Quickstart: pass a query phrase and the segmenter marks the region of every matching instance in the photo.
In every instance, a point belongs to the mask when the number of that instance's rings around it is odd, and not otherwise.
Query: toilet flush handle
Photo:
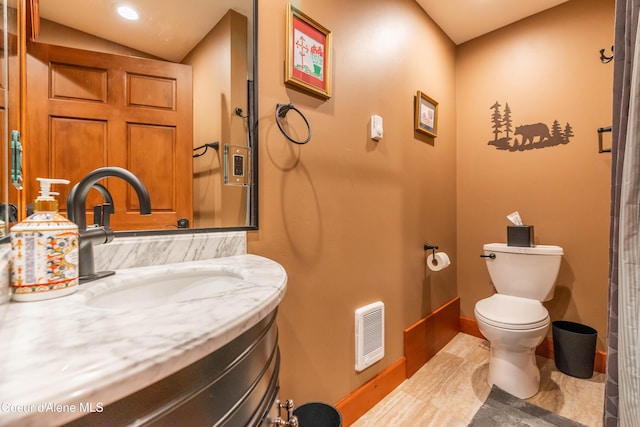
[[[491,253],[488,255],[480,255],[481,258],[487,258],[494,259],[496,258],[496,254],[495,253]]]

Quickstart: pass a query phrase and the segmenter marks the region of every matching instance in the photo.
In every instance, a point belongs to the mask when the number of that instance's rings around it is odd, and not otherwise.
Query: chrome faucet
[[[136,191],[139,200],[141,216],[151,214],[150,198],[147,189],[137,176],[124,168],[116,167],[103,167],[94,170],[88,174],[77,184],[73,188],[68,199],[68,216],[78,225],[80,242],[79,259],[79,268],[80,282],[82,283],[94,280],[114,274],[113,270],[95,273],[93,246],[108,243],[113,240],[114,233],[108,224],[98,225],[87,227],[86,220],[86,199],[89,191],[99,180],[109,177],[118,177],[128,182]],[[101,191],[103,195],[109,194]]]

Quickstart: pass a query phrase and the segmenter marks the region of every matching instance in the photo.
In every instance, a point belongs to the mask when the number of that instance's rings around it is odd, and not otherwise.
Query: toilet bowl
[[[550,319],[547,311],[539,301],[506,295],[496,294],[477,303],[474,311],[478,326],[481,332],[491,344],[489,367],[487,382],[491,385],[495,385],[515,396],[524,399],[535,395],[539,389],[540,377],[535,358],[535,349],[544,340],[550,325]]]
[[[529,248],[515,247],[497,243],[484,245],[484,256],[492,281],[497,293],[476,303],[474,312],[480,331],[490,343],[490,355],[487,382],[491,385],[496,385],[514,396],[524,399],[534,395],[539,391],[540,375],[536,362],[535,349],[544,339],[550,327],[550,317],[542,302],[552,298],[563,252],[559,246],[541,245]]]

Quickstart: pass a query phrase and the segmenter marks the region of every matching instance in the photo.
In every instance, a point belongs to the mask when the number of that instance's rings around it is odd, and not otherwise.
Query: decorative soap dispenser
[[[52,196],[60,193],[50,192],[51,184],[68,184],[69,180],[59,179],[36,178],[40,183],[40,194],[34,202],[34,213],[23,221],[12,227],[10,233],[12,256],[11,277],[12,299],[16,301],[35,301],[59,297],[75,292],[78,287],[78,256],[79,242],[77,225],[58,213],[58,201]]]

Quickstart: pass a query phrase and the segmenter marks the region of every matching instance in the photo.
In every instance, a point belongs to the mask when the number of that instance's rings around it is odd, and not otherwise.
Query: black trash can
[[[555,363],[558,370],[568,375],[580,378],[591,378],[593,374],[595,355],[597,336],[597,331],[589,326],[569,321],[554,321],[552,324],[552,329]]]
[[[325,403],[317,402],[310,402],[301,405],[294,409],[293,414],[298,417],[299,425],[301,427],[342,427],[342,420],[340,412],[332,406]]]

